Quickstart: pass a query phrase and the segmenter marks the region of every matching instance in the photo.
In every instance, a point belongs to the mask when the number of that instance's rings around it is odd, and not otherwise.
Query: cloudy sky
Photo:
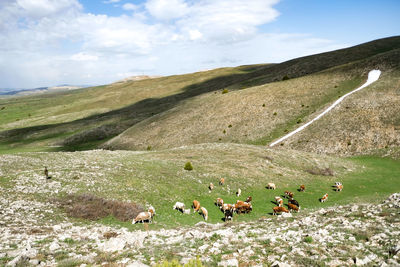
[[[30,88],[63,84],[86,85],[106,84],[131,75],[165,75],[185,73],[225,66],[233,66],[258,63],[279,62],[301,56],[350,46],[371,40],[400,34],[400,0],[337,0],[333,1],[317,0],[0,0],[0,88]]]

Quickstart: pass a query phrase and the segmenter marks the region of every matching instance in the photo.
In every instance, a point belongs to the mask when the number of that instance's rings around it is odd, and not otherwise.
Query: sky
[[[208,0],[0,0],[0,88],[31,88],[64,84],[77,85],[90,85],[107,84],[133,75],[170,75],[187,73],[223,67],[262,63],[276,63],[298,57],[347,47],[385,37],[400,35],[400,1],[396,0]]]

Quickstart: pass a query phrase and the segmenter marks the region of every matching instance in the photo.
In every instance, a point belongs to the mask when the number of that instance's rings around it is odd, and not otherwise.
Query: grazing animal
[[[238,214],[243,213],[248,213],[252,211],[252,207],[251,203],[249,203],[238,200],[234,206],[234,209]]]
[[[320,200],[320,202],[325,202],[328,198],[328,193],[326,193]]]
[[[281,207],[277,206],[279,207],[273,207],[273,215],[275,215],[279,214],[283,212],[289,213],[288,209],[284,208],[286,207]]]
[[[299,203],[297,202],[299,201],[297,201],[292,198],[290,198],[288,202],[288,203],[298,206],[296,207],[300,207]]]
[[[219,185],[223,186],[225,182],[225,179],[223,178],[221,178],[219,182]]]
[[[245,202],[250,203],[252,201],[252,197],[251,196],[247,197],[247,198]]]
[[[148,209],[148,211],[153,213],[153,216],[156,214],[155,209],[153,206],[150,206]]]
[[[241,190],[239,187],[236,193],[236,195],[238,198],[241,194]]]
[[[234,210],[233,206],[229,206],[231,207],[224,210],[225,219],[225,223],[227,221],[229,221],[233,219]],[[230,205],[229,203],[228,205]]]
[[[300,185],[300,189],[299,190],[300,192],[304,192],[305,190],[305,185]]]
[[[186,209],[182,212],[185,214],[190,214],[190,209]]]
[[[147,212],[141,212],[137,215],[135,219],[133,219],[132,224],[136,224],[138,222],[142,222],[149,221],[147,222],[152,223],[152,218],[154,217],[155,213],[155,209],[151,206],[149,208]]]
[[[343,189],[343,185],[341,184],[337,185],[335,187],[336,192],[337,191],[342,191]]]
[[[275,190],[276,189],[276,185],[273,183],[268,183],[267,185],[267,189],[271,189]]]
[[[185,210],[185,204],[181,202],[176,202],[174,206],[173,207],[174,211],[175,209],[182,212],[183,214]]]
[[[294,194],[293,193],[289,191],[285,191],[285,193],[284,193],[287,198],[293,198]]]
[[[209,220],[208,219],[208,212],[206,208],[202,207],[201,206],[199,214],[202,214],[205,221]]]
[[[210,192],[211,191],[215,188],[214,187],[213,183],[210,183],[208,189],[209,187]]]
[[[199,211],[200,207],[200,202],[196,200],[193,200],[193,202],[192,207],[194,211],[192,212],[194,213]]]
[[[342,185],[342,183],[340,182],[335,182],[335,186]]]
[[[231,209],[235,206],[234,205],[225,203],[225,205],[224,203],[222,207],[221,205],[221,210],[224,212],[229,209]]]
[[[296,205],[291,203],[288,203],[288,208],[290,213],[291,210],[296,210],[294,211],[298,212],[300,208]]]
[[[279,207],[282,207],[283,205],[283,201],[281,197],[277,196],[275,198],[275,202],[277,203]]]
[[[221,207],[224,205],[224,202],[222,198],[217,198],[215,204],[216,206]]]

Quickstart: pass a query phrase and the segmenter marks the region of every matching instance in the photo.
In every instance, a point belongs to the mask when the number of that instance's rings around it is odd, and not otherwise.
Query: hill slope
[[[207,142],[234,142],[266,145],[313,118],[342,95],[354,89],[363,83],[369,70],[376,68],[383,70],[383,76],[374,84],[351,96],[333,110],[333,112],[301,133],[289,139],[290,147],[309,151],[335,153],[358,153],[376,148],[393,148],[400,147],[400,108],[396,103],[400,101],[398,92],[400,75],[400,48],[358,61],[294,79],[266,84],[224,94],[209,93],[191,99],[172,109],[143,121],[135,125],[117,137],[106,143],[104,148],[141,150],[149,146],[156,148],[163,148]],[[350,138],[357,139],[357,146],[347,146]],[[373,140],[374,132],[379,140]],[[364,104],[350,104],[357,101]],[[354,108],[349,109],[349,104]]]
[[[296,59],[278,64],[243,66],[235,68],[225,68],[204,72],[107,85],[68,92],[0,100],[0,151],[38,151],[79,150],[99,147],[111,138],[119,136],[102,147],[128,149],[141,149],[151,146],[160,148],[180,145],[214,141],[266,144],[315,114],[339,95],[351,90],[362,82],[370,68],[377,68],[388,72],[398,68],[398,55],[395,51],[400,48],[400,36],[378,40],[349,48]],[[222,89],[229,89],[229,94],[220,95]],[[282,78],[293,78],[285,82]]]

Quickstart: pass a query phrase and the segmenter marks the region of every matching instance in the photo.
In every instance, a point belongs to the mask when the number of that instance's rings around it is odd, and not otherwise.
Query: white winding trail
[[[380,70],[371,70],[368,75],[368,77],[367,81],[363,85],[356,89],[344,95],[337,100],[330,106],[324,111],[315,118],[312,120],[293,131],[277,140],[270,144],[269,146],[272,147],[277,144],[297,133],[301,131],[317,120],[319,119],[331,110],[348,96],[366,87],[379,79],[381,72]]]

